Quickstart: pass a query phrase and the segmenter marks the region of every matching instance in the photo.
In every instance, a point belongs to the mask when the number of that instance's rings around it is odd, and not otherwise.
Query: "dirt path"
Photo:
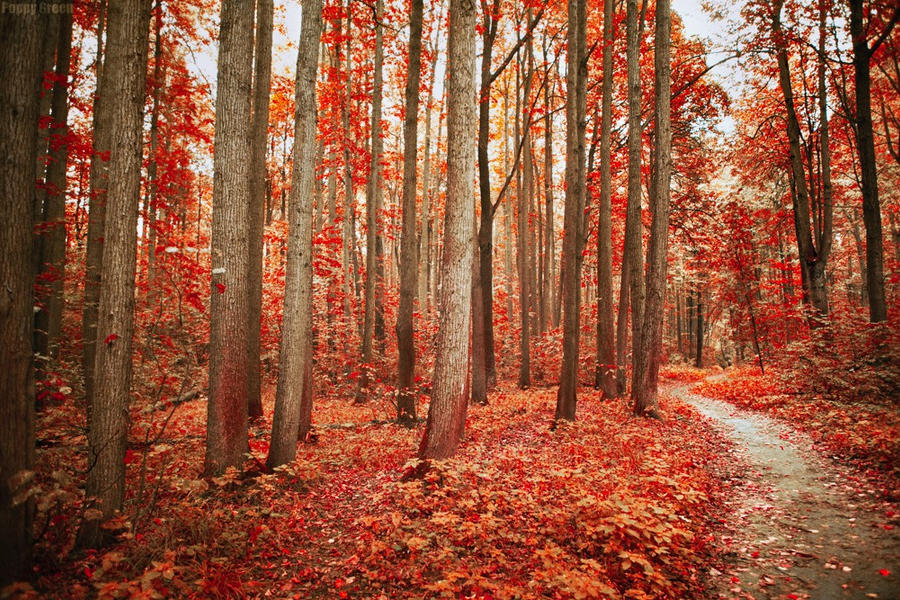
[[[808,437],[771,418],[690,392],[691,385],[669,389],[671,394],[693,406],[712,421],[715,427],[735,443],[738,463],[745,465],[732,473],[737,492],[731,503],[727,532],[718,542],[725,550],[729,564],[722,570],[710,568],[710,580],[718,598],[783,598],[840,599],[863,598],[900,599],[900,534],[888,524],[890,507],[873,501],[864,484],[848,470],[823,457],[814,449]]]

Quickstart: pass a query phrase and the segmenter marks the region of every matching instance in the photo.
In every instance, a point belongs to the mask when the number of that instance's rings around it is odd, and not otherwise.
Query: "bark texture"
[[[253,35],[253,3],[236,0],[224,0],[221,9],[215,125],[213,202],[211,251],[212,275],[210,314],[210,353],[206,456],[205,467],[207,474],[219,474],[229,466],[240,467],[248,447],[247,393],[249,374],[249,354],[247,350],[249,315],[249,223],[250,188],[249,183],[250,123]]]
[[[405,424],[412,424],[416,419],[415,361],[413,307],[417,285],[418,267],[418,254],[416,235],[416,196],[417,182],[416,173],[418,116],[423,10],[423,0],[412,0],[410,23],[407,81],[405,93],[404,146],[401,247],[400,254],[400,295],[396,331],[398,343],[398,421]],[[424,294],[420,301],[424,308],[425,300]]]
[[[282,331],[279,361],[279,374],[271,443],[267,464],[271,469],[294,460],[298,435],[302,437],[309,431],[312,396],[311,381],[306,372],[310,361],[312,329],[312,224],[315,187],[317,112],[315,87],[318,63],[316,50],[318,46],[322,28],[322,0],[303,0],[303,19],[299,46],[295,92],[295,126],[291,196],[289,208],[289,232]]]
[[[671,25],[670,0],[658,0],[655,15],[655,131],[656,145],[653,183],[655,187],[651,204],[653,214],[648,252],[648,263],[646,293],[640,342],[638,349],[641,359],[636,362],[635,386],[633,390],[634,414],[653,416],[658,415],[658,376],[661,359],[666,286],[670,188],[672,163],[671,158],[671,76],[670,53]]]
[[[249,364],[247,401],[249,418],[262,417],[261,387],[260,336],[262,302],[263,240],[265,213],[266,175],[266,156],[268,132],[273,26],[273,0],[257,0],[256,15],[255,61],[253,85],[250,163],[249,270],[249,304],[248,337]]]
[[[93,389],[89,441],[88,470],[85,494],[106,519],[122,507],[125,488],[125,456],[129,423],[128,412],[132,374],[132,345],[138,208],[140,196],[144,109],[149,32],[150,2],[146,0],[129,0],[109,4],[107,55],[101,87],[116,101],[111,108],[111,128],[106,219],[103,248],[103,272],[99,298]],[[102,532],[97,519],[84,521],[78,535],[80,547],[94,547],[102,542]]]
[[[32,230],[36,172],[36,161],[41,63],[42,22],[38,16],[1,13],[0,18],[0,132],[0,212],[3,216],[3,225],[0,229],[0,333],[0,540],[0,587],[26,573],[31,551],[33,502],[16,499],[18,495],[28,490],[34,459],[34,395],[32,366],[33,304]]]
[[[472,265],[472,240],[475,146],[469,134],[475,128],[475,6],[471,0],[451,0],[449,37],[448,147],[447,187],[441,284],[439,299],[439,310],[442,317],[438,332],[432,399],[420,452],[420,457],[437,459],[451,457],[455,452],[464,429],[467,404],[465,392],[467,376],[466,371],[470,318],[470,301]]]

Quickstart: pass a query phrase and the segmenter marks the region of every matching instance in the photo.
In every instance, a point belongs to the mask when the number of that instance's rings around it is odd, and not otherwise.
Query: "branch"
[[[531,38],[534,29],[544,13],[544,8],[543,6],[532,20],[524,36],[521,37],[507,55],[503,62],[498,67],[490,76],[487,85],[489,87],[505,69],[524,43],[526,41]]]

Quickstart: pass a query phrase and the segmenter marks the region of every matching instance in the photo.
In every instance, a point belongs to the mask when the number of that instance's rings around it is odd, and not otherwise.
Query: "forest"
[[[3,0],[0,17],[0,598],[451,598],[764,599],[897,598],[900,573],[900,7],[891,0],[65,0]]]

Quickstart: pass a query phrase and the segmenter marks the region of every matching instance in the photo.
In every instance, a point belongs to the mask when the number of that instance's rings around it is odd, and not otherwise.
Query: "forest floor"
[[[824,599],[875,598],[900,598],[900,581],[897,576],[900,558],[900,537],[891,523],[892,505],[876,499],[880,496],[860,474],[819,453],[808,436],[785,423],[690,391],[691,385],[672,388],[671,394],[696,408],[713,422],[715,427],[733,441],[739,462],[745,465],[732,476],[741,483],[727,503],[730,518],[716,545],[727,561],[724,575],[711,578],[719,598],[820,598]]]
[[[37,568],[32,582],[4,590],[8,596],[72,598],[172,597],[379,598],[716,598],[897,598],[898,551],[896,499],[856,468],[838,465],[787,424],[689,391],[708,372],[670,372],[660,397],[665,421],[634,418],[626,400],[604,401],[587,387],[579,394],[578,421],[552,429],[556,388],[517,389],[500,386],[483,406],[470,406],[465,439],[454,460],[433,462],[423,476],[413,460],[423,427],[408,429],[384,422],[393,411],[389,396],[360,406],[336,395],[316,397],[316,439],[298,446],[297,461],[271,474],[263,469],[271,423],[260,421],[251,426],[250,457],[244,473],[230,472],[219,478],[203,478],[205,403],[201,397],[181,405],[135,411],[127,462],[129,495],[124,515],[104,525],[114,541],[99,552],[73,551],[74,531],[82,512],[79,486],[87,460],[80,412],[70,401],[39,414]],[[270,416],[274,392],[266,390],[265,413]]]

